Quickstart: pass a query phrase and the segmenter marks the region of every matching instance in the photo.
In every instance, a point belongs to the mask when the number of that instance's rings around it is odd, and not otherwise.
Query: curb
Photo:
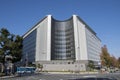
[[[16,76],[2,76],[4,77],[0,77],[0,79],[11,78]]]

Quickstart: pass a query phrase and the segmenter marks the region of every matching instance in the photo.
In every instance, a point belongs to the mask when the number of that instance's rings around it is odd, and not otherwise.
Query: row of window
[[[56,53],[72,53],[74,51],[72,50],[64,50],[60,49],[62,50],[55,50]]]
[[[56,54],[69,54],[74,53],[74,50],[71,50],[67,51],[55,51]]]
[[[33,32],[26,37],[25,36],[24,41],[27,41],[35,38],[36,36],[36,30],[33,31]]]
[[[69,45],[73,44],[73,41],[55,41],[54,44],[57,45]]]
[[[62,42],[73,42],[75,40],[71,39],[67,40],[63,39],[58,39],[53,42],[59,42],[57,43]]]
[[[55,51],[70,51],[74,49],[72,48],[67,48],[59,49],[55,48]]]
[[[54,46],[57,48],[61,47],[65,48],[69,48],[74,47],[74,44],[73,43],[67,44],[62,44],[62,45],[58,43],[57,42]]]
[[[54,38],[73,38],[73,35],[55,35]]]
[[[71,57],[72,58],[76,56],[73,54],[65,54],[67,55],[63,54],[55,54],[54,57]]]
[[[57,38],[53,40],[58,41],[73,41],[73,38],[67,38],[65,39]]]
[[[59,32],[55,31],[55,35],[58,35],[63,36],[61,35],[66,36],[73,34],[73,31],[67,32]]]
[[[101,46],[100,47],[101,43],[98,41],[94,40],[90,38],[87,38],[88,45],[92,45],[100,48]]]
[[[55,60],[74,60],[74,57],[68,57],[64,56],[66,57],[60,57],[56,56],[52,59]]]
[[[54,49],[73,49],[75,47],[72,45],[68,46],[70,45],[55,45]]]
[[[34,57],[35,56],[35,46],[36,46],[36,30],[34,31],[26,37],[24,38],[24,40],[23,40],[23,56],[24,58],[23,59],[26,59],[26,57],[27,57],[28,61],[31,61],[32,62],[35,61],[35,57]],[[26,56],[27,55],[27,56]],[[31,57],[32,56],[32,57]]]
[[[71,28],[62,30],[56,28],[55,31],[60,32],[68,32],[73,31],[73,30],[72,26]]]

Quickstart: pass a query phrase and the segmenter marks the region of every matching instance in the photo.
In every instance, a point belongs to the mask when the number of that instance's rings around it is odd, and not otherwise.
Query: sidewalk
[[[48,72],[46,73],[53,74],[99,74],[99,72],[76,72],[78,73],[74,72]]]
[[[14,75],[10,76],[4,76],[0,77],[0,79],[11,78],[16,76]]]

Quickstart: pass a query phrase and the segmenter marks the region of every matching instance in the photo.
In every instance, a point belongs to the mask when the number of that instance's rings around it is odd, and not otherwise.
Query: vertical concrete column
[[[73,21],[74,33],[74,37],[75,41],[74,39],[75,43],[75,54],[76,60],[79,60],[79,55],[80,57],[79,53],[80,54],[79,48],[80,50],[79,43],[79,37],[78,33],[79,35],[78,30],[77,19],[76,15],[73,15]]]
[[[47,35],[47,60],[50,61],[51,59],[51,15],[48,15],[48,22]]]

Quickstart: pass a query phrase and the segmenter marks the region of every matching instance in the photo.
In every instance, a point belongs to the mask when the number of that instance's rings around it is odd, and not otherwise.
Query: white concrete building
[[[38,63],[43,65],[43,70],[53,70],[57,71],[66,70],[76,70],[78,71],[83,70],[81,71],[88,69],[86,68],[89,60],[92,60],[95,64],[96,65],[100,62],[101,44],[101,40],[97,37],[95,32],[81,19],[76,15],[74,15],[69,19],[64,21],[60,21],[56,20],[50,15],[47,16],[39,22],[31,29],[26,33],[23,36],[23,63],[26,58],[29,63],[35,62],[37,65]]]

